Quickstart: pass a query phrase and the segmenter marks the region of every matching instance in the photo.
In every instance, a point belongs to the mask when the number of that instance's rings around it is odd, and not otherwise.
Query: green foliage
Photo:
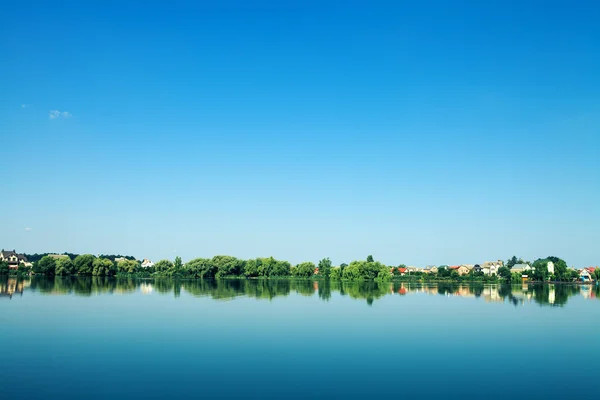
[[[56,263],[55,259],[49,256],[44,256],[38,261],[34,264],[33,269],[34,273],[49,276],[54,276],[56,268]]]
[[[549,278],[548,266],[547,268],[548,263],[548,259],[539,259],[534,262],[532,266],[533,270],[531,274],[532,279],[536,281],[545,281]]]
[[[117,263],[117,271],[120,273],[129,274],[133,274],[139,271],[140,267],[139,261],[127,259],[126,260],[122,260]]]
[[[155,271],[159,273],[165,273],[174,269],[174,264],[169,260],[164,259],[157,262],[154,266]]]
[[[369,262],[374,262],[373,256],[372,255],[368,255],[366,261]]]
[[[316,268],[314,263],[310,262],[303,262],[305,263],[298,264],[295,268],[295,274],[294,276],[301,278],[308,278],[313,277],[315,269]]]
[[[78,275],[93,275],[93,265],[95,258],[92,254],[84,254],[84,255],[80,255],[75,258],[73,262],[74,264],[75,270]]]
[[[343,279],[356,280],[373,280],[377,278],[381,279],[385,276],[388,280],[390,276],[388,267],[378,262],[370,261],[353,261],[344,270],[342,275]]]
[[[0,275],[8,275],[9,273],[9,267],[8,263],[4,262],[0,262]]]
[[[291,273],[290,266],[289,262],[276,260],[272,257],[267,258],[262,258],[256,259],[261,262],[258,266],[258,276],[265,277],[280,277],[289,276]]]
[[[325,278],[329,278],[331,272],[332,264],[329,258],[325,258],[321,260],[320,260],[318,264],[319,271],[318,275]]]
[[[116,268],[114,262],[109,259],[103,258],[95,258],[93,264],[92,275],[97,276],[114,276],[116,273]]]
[[[182,266],[182,261],[180,257],[178,255],[175,259],[174,264],[174,268],[176,271],[180,271],[181,270],[183,265]]]
[[[518,264],[522,264],[526,263],[520,258],[516,258],[518,257],[514,256],[508,260],[507,261],[505,266],[510,269],[512,269],[513,266]]]
[[[185,269],[190,277],[199,278],[213,278],[218,270],[214,265],[211,260],[202,258],[197,258],[192,260],[185,264]]]
[[[258,275],[258,266],[260,265],[260,261],[257,259],[253,259],[246,261],[244,265],[242,270],[242,274],[247,277],[257,277]]]
[[[503,266],[498,269],[498,274],[504,281],[509,282],[511,281],[511,271],[507,266]]]
[[[75,273],[75,266],[72,260],[68,257],[61,257],[56,260],[55,263],[56,268],[55,269],[55,274],[59,276],[64,276],[71,275]]]
[[[216,268],[216,272],[215,277],[219,278],[227,276],[236,276],[240,274],[242,270],[243,264],[241,261],[234,257],[230,256],[215,256],[212,260],[212,265]]]
[[[340,267],[336,268],[332,268],[330,273],[329,278],[332,280],[341,280],[342,278],[342,268]]]

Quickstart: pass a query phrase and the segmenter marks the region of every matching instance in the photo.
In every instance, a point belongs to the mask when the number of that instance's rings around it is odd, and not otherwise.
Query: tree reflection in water
[[[0,276],[0,297],[11,299],[15,293],[20,294],[29,291],[50,295],[65,295],[88,296],[100,294],[126,294],[140,292],[144,294],[154,293],[178,297],[184,293],[197,297],[209,297],[216,300],[227,300],[242,296],[269,300],[292,293],[304,296],[317,295],[322,301],[329,301],[333,294],[364,300],[370,305],[376,300],[387,295],[409,295],[419,293],[431,295],[456,296],[482,298],[487,302],[506,302],[516,306],[527,303],[533,303],[545,306],[563,306],[571,296],[581,296],[587,299],[600,299],[600,286],[563,284],[557,285],[529,284],[517,285],[491,284],[493,285],[441,283],[431,284],[393,282],[389,283],[365,282],[293,280],[287,279],[278,280],[246,279],[201,280],[148,279],[93,277],[60,277],[50,278],[34,276],[30,279],[22,280]]]

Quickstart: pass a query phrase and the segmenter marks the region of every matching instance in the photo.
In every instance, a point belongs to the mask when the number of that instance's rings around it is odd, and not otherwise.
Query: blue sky
[[[592,2],[524,1],[441,1],[419,2],[320,2],[312,1],[206,2],[202,5],[176,1],[158,3],[4,1],[0,6],[0,137],[4,153],[0,166],[3,181],[1,247],[27,252],[60,251],[127,254],[155,259],[229,254],[240,257],[272,256],[297,262],[330,256],[335,264],[372,255],[385,263],[411,265],[473,263],[516,255],[528,259],[555,255],[578,267],[598,264],[600,171],[600,24],[600,7]]]

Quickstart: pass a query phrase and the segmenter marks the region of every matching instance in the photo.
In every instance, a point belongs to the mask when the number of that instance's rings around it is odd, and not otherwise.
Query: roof
[[[450,266],[449,269],[451,269],[455,270],[460,268],[462,266]]]
[[[405,273],[407,270],[407,268],[400,267],[399,269],[398,267],[399,272],[401,273]]]
[[[10,256],[17,255],[15,251],[14,250],[12,251],[6,251],[2,250],[1,253],[4,257],[8,257]]]

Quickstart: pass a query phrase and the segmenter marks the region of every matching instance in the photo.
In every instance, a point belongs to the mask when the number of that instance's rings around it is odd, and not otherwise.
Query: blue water
[[[305,399],[310,398],[505,398],[542,399],[565,398],[599,398],[595,383],[600,376],[600,304],[596,288],[514,288],[451,286],[441,288],[399,284],[358,287],[311,283],[190,283],[90,282],[0,282],[0,338],[4,363],[0,379],[2,399],[37,399],[174,398],[180,396],[199,398]]]

